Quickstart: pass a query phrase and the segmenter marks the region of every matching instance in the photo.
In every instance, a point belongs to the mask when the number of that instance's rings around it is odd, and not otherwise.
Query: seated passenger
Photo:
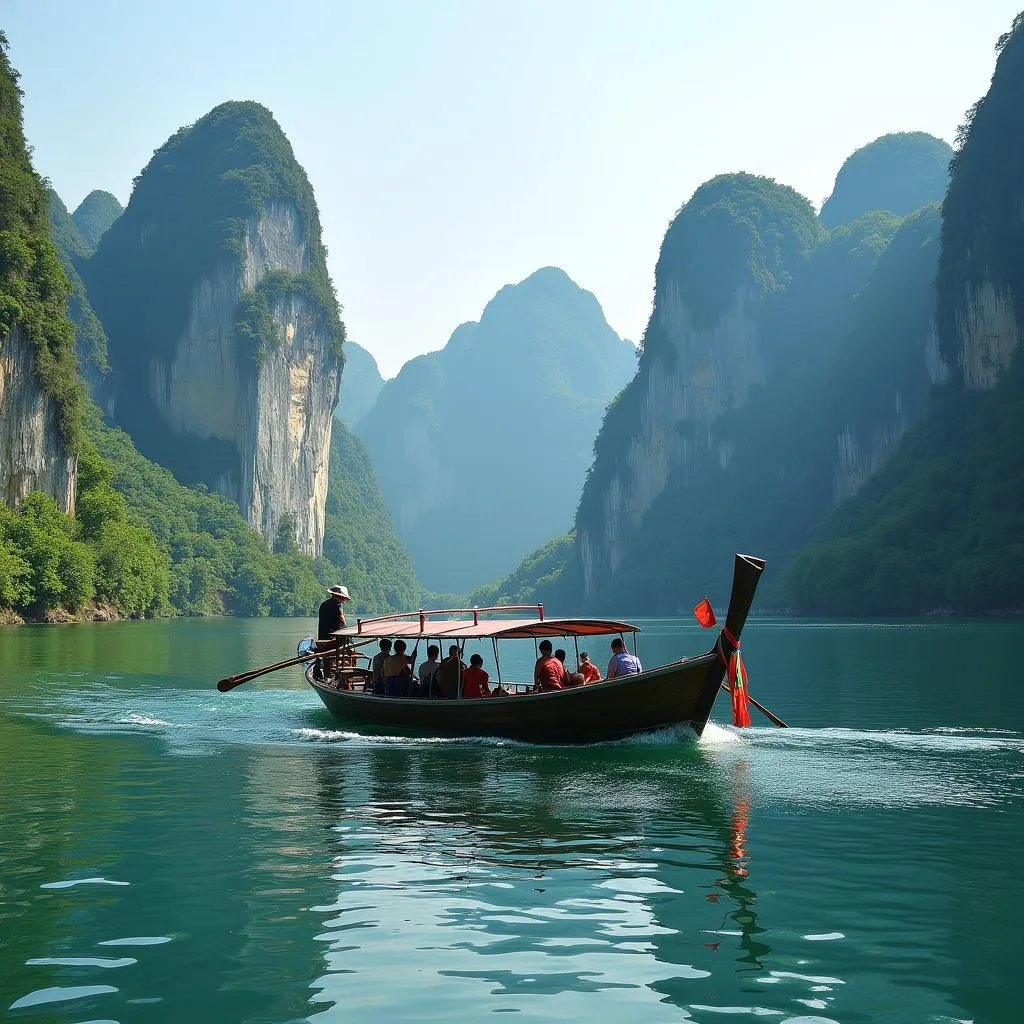
[[[459,684],[461,676],[465,666],[461,659],[459,646],[454,644],[449,647],[449,656],[442,661],[435,675],[435,685],[444,699],[456,699],[458,695]]]
[[[634,655],[628,653],[624,641],[621,637],[616,637],[611,644],[612,656],[608,666],[607,677],[609,679],[642,672],[643,668],[638,658]]]
[[[394,653],[383,661],[383,671],[386,695],[392,697],[406,697],[410,696],[411,672],[408,658],[406,654],[407,645],[403,639],[397,639],[394,644]]]
[[[491,696],[488,684],[490,675],[483,669],[483,659],[481,655],[476,653],[471,656],[470,666],[464,670],[462,680],[462,699],[474,699]]]
[[[579,671],[583,678],[584,684],[587,684],[600,681],[601,677],[600,670],[590,661],[588,652],[580,652]]]
[[[583,685],[583,677],[578,673],[569,672],[565,667],[567,652],[563,649],[557,649],[554,653],[556,659],[560,661],[565,671],[564,687],[574,687]]]
[[[552,653],[552,643],[548,640],[542,640],[539,646],[539,657],[535,664],[534,676],[535,690],[539,691],[560,690],[564,688],[566,674],[564,666]]]
[[[427,660],[422,663],[419,668],[420,694],[424,697],[435,697],[440,695],[436,690],[434,683],[437,671],[440,666],[439,655],[439,646],[430,644],[427,649]]]
[[[380,651],[373,658],[371,662],[371,679],[373,694],[378,695],[384,695],[385,691],[384,661],[390,656],[392,645],[391,640],[382,638],[379,642]]]

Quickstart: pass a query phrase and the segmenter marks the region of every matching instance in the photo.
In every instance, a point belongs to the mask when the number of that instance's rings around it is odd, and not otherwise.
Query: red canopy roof
[[[549,637],[572,637],[608,635],[638,631],[639,627],[619,621],[596,619],[558,619],[538,618],[477,620],[465,619],[420,620],[416,618],[382,616],[342,628],[332,635],[340,637],[373,639],[381,637],[415,639],[426,638],[476,639],[487,638],[523,639]]]

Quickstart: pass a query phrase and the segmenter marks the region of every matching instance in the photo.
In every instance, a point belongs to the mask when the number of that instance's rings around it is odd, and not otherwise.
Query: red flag
[[[711,603],[706,596],[694,609],[694,615],[702,627],[706,628],[710,628],[716,625],[717,621]]]

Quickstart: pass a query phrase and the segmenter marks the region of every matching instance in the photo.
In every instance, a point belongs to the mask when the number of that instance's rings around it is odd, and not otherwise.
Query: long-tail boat
[[[728,613],[714,645],[708,652],[628,675],[554,691],[534,692],[533,682],[519,683],[500,678],[499,641],[528,640],[630,635],[636,651],[637,626],[620,621],[589,618],[546,618],[542,605],[409,612],[362,619],[336,632],[332,652],[320,651],[319,663],[307,662],[306,678],[336,720],[355,731],[428,737],[501,737],[525,742],[569,744],[605,741],[680,725],[689,725],[698,736],[703,732],[726,677],[730,657],[739,647],[740,638],[765,562],[759,558],[737,554]],[[491,640],[499,670],[500,695],[468,699],[445,699],[375,695],[363,669],[352,668],[355,645],[382,639],[464,644],[468,641]],[[522,614],[516,618],[493,618],[513,612]],[[231,677],[231,686],[244,677]]]

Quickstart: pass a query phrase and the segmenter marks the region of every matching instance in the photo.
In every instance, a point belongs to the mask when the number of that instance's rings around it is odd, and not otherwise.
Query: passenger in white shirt
[[[439,657],[439,646],[430,644],[427,649],[427,660],[420,665],[418,672],[421,696],[425,697],[440,696],[433,692],[433,683],[435,674],[440,666]]]
[[[642,665],[637,657],[627,652],[624,641],[621,637],[617,637],[611,642],[612,656],[608,666],[607,675],[608,679],[639,673],[643,671]]]

